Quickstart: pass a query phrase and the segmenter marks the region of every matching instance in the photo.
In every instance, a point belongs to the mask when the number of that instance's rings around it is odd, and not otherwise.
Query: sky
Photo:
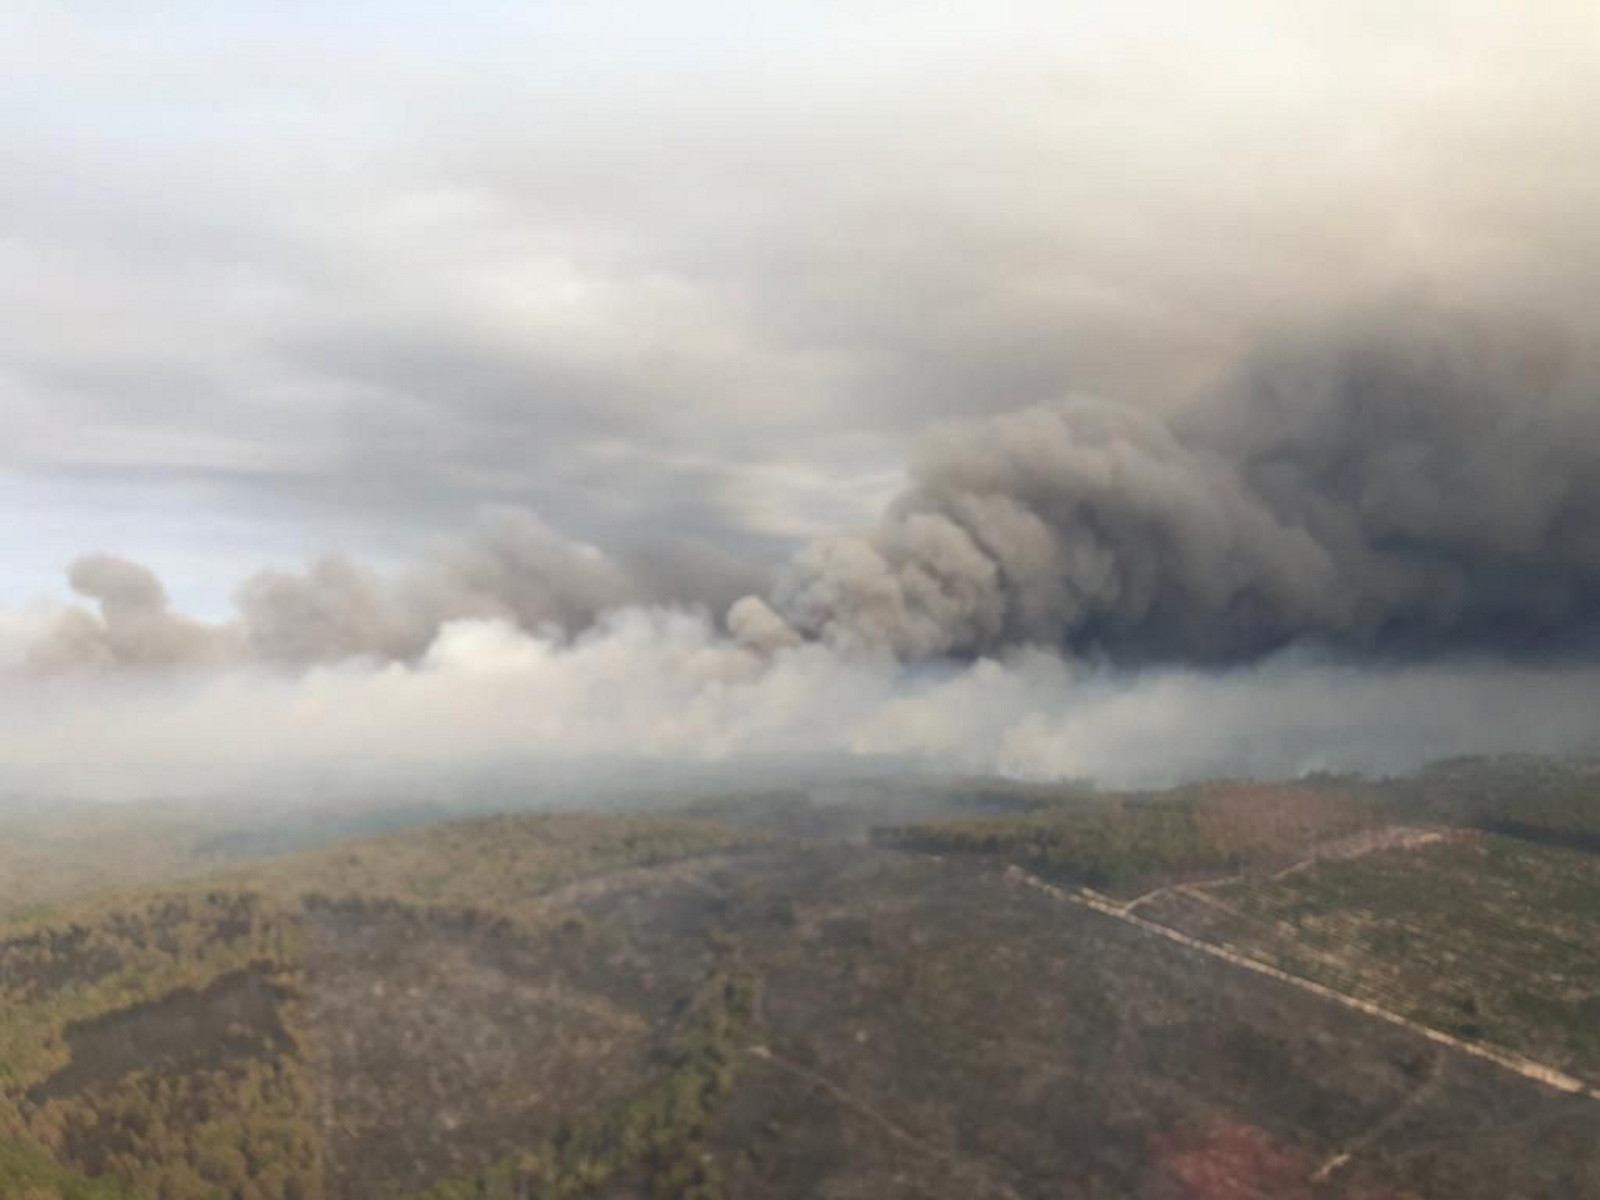
[[[372,660],[423,671],[451,619],[497,621],[521,638],[572,638],[617,608],[695,610],[713,651],[781,653],[794,642],[904,662],[1052,651],[1069,677],[1095,655],[1188,672],[1331,641],[1338,654],[1482,655],[1585,640],[1594,624],[1600,554],[1582,528],[1600,506],[1592,480],[1600,246],[1600,14],[1578,0],[1427,2],[617,4],[21,3],[0,20],[0,661],[42,688],[24,664]],[[1049,527],[1045,552],[1006,551],[966,490],[980,459],[987,471],[1057,473],[1015,498]],[[1036,412],[1092,413],[1101,404],[1119,415],[1061,417],[1063,446],[1114,439],[1111,484],[1064,484],[1102,469],[1075,451],[1042,461],[999,450]],[[1361,471],[1334,484],[1329,423],[1259,396],[1333,390]],[[1376,328],[1393,421],[1348,401]],[[1165,500],[1111,501],[1130,463],[1142,463]],[[1428,486],[1400,487],[1384,439],[1398,439]],[[1287,445],[1307,451],[1304,487],[1272,474]]]

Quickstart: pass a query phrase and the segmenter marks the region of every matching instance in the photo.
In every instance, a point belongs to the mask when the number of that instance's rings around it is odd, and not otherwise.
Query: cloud
[[[231,521],[229,534],[301,553],[324,544],[366,556],[410,553],[487,505],[526,506],[580,539],[610,548],[671,532],[767,566],[787,555],[796,532],[869,518],[875,494],[838,512],[859,484],[895,467],[904,438],[932,420],[1004,412],[1074,393],[1106,395],[1164,416],[1207,390],[1264,336],[1385,296],[1558,317],[1592,340],[1597,279],[1593,38],[1588,5],[1483,3],[1335,6],[1030,4],[1000,17],[991,6],[876,4],[730,17],[725,4],[581,13],[484,1],[439,13],[414,7],[353,17],[246,2],[176,25],[158,10],[24,4],[0,53],[8,190],[0,275],[18,282],[0,302],[0,390],[8,421],[0,462],[73,542],[42,546],[19,531],[0,531],[0,551],[35,578],[102,534],[132,498],[160,529],[199,509]],[[233,546],[160,546],[180,602]],[[823,475],[826,487],[785,487],[798,471]],[[115,549],[151,558],[150,533]]]

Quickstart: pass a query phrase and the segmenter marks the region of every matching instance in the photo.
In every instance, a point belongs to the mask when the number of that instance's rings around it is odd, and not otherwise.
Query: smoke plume
[[[623,568],[592,547],[563,538],[528,512],[492,509],[466,538],[440,547],[420,565],[391,578],[342,554],[327,555],[301,573],[263,571],[247,579],[237,591],[237,619],[212,625],[173,613],[158,576],[138,563],[103,554],[78,559],[68,572],[72,588],[97,608],[67,607],[54,618],[27,656],[35,669],[197,667],[235,662],[298,666],[355,659],[382,661],[412,660],[423,654],[450,620],[497,619],[528,632],[574,632],[588,626],[599,614],[645,598],[642,585]]]
[[[1135,783],[1211,773],[1281,774],[1324,767],[1388,771],[1463,752],[1592,750],[1600,742],[1595,649],[1600,634],[1600,371],[1570,343],[1503,323],[1466,329],[1389,318],[1261,353],[1209,402],[1172,412],[1083,398],[932,429],[916,448],[908,486],[873,528],[809,544],[783,569],[769,596],[740,599],[722,621],[661,582],[674,577],[567,539],[524,511],[492,510],[465,537],[395,574],[334,554],[299,572],[262,571],[241,585],[233,619],[207,623],[176,612],[150,569],[106,554],[78,560],[69,581],[89,605],[0,615],[0,702],[0,794],[213,794],[258,788],[395,787],[491,768],[529,779],[551,764],[699,763],[748,758],[874,758],[1033,777],[1081,775]]]
[[[146,566],[109,554],[95,554],[75,560],[68,573],[74,592],[98,604],[98,614],[79,608],[67,608],[52,622],[29,656],[34,666],[48,670],[72,667],[169,667],[220,663],[236,656],[237,632],[229,627],[207,625],[172,612],[162,581]]]
[[[938,428],[921,440],[907,488],[873,529],[812,543],[784,571],[771,601],[741,600],[730,624],[753,645],[776,645],[795,635],[910,660],[989,653],[1024,643],[1125,660],[1230,663],[1306,642],[1377,656],[1488,648],[1517,654],[1566,649],[1594,638],[1600,619],[1600,371],[1559,338],[1525,331],[1436,325],[1391,317],[1264,353],[1210,402],[1170,417],[1111,402],[1076,400]]]

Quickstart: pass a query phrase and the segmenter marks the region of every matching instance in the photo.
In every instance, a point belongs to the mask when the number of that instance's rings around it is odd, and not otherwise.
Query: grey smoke
[[[78,559],[68,572],[73,589],[97,608],[68,607],[56,616],[28,656],[35,669],[192,667],[239,661],[291,666],[355,659],[396,662],[421,656],[451,620],[496,620],[528,632],[566,634],[588,627],[601,613],[644,599],[645,585],[597,549],[563,537],[528,512],[505,509],[486,512],[466,537],[439,547],[423,563],[392,577],[341,554],[327,555],[302,572],[262,571],[245,580],[237,592],[238,617],[228,622],[203,623],[172,612],[161,580],[145,566],[105,554]]]
[[[1228,662],[1311,641],[1373,655],[1491,648],[1518,653],[1568,648],[1593,638],[1600,627],[1600,370],[1561,336],[1503,321],[1484,325],[1388,315],[1263,352],[1212,400],[1169,417],[1104,401],[1076,400],[935,428],[917,447],[909,486],[873,529],[810,544],[785,569],[770,603],[750,597],[736,605],[729,624],[754,645],[772,645],[796,635],[909,660],[990,653],[1022,643],[1141,661]]]
[[[74,565],[72,584],[91,605],[59,612],[33,646],[32,665],[144,668],[42,680],[0,694],[0,794],[206,795],[450,780],[469,763],[532,779],[550,766],[855,757],[1030,777],[1086,776],[1135,783],[1218,773],[1290,774],[1309,769],[1399,770],[1458,752],[1593,750],[1600,736],[1594,657],[1538,653],[1585,647],[1600,621],[1600,373],[1575,343],[1499,322],[1477,328],[1388,318],[1273,346],[1205,404],[1167,414],[1104,400],[1073,400],[932,430],[916,448],[908,487],[874,528],[804,547],[767,599],[743,598],[719,627],[706,610],[673,605],[668,576],[563,537],[524,511],[489,512],[468,535],[396,574],[333,555],[300,572],[262,572],[242,585],[235,619],[207,624],[174,612],[159,579],[138,564],[100,555]],[[30,625],[0,623],[0,664]],[[154,670],[221,663],[224,671]]]
[[[98,614],[76,608],[63,610],[28,655],[34,666],[48,670],[76,666],[115,667],[167,667],[222,662],[233,656],[236,648],[236,631],[191,620],[170,610],[167,593],[159,578],[145,566],[107,553],[80,557],[70,568],[69,581],[76,592],[98,604]]]
[[[888,654],[906,661],[991,654],[1030,644],[1126,662],[1232,663],[1307,642],[1374,657],[1490,650],[1514,655],[1585,648],[1600,640],[1600,369],[1575,341],[1506,319],[1473,323],[1389,312],[1263,350],[1207,401],[1176,412],[1082,398],[934,428],[916,446],[908,487],[873,528],[812,542],[782,571],[768,600],[747,595],[728,610],[726,625],[738,643],[772,653],[814,639],[849,654]],[[240,660],[293,666],[344,660],[415,661],[451,621],[488,618],[531,633],[578,634],[602,615],[632,605],[701,601],[718,573],[714,559],[677,564],[668,549],[635,548],[625,561],[564,537],[524,510],[497,509],[413,569],[391,576],[338,554],[299,572],[261,571],[237,590],[238,618],[210,625],[172,612],[160,580],[140,565],[101,555],[74,564],[71,584],[97,607],[66,609],[30,653],[34,666],[187,666]]]
[[[343,555],[327,556],[301,575],[266,571],[245,582],[238,595],[244,637],[253,655],[265,661],[301,663],[349,658],[410,659],[423,652],[448,620],[497,618],[530,632],[550,628],[571,632],[586,627],[600,613],[641,597],[639,585],[595,548],[571,542],[525,511],[499,510],[482,517],[472,536],[441,548],[430,561],[391,582]]]

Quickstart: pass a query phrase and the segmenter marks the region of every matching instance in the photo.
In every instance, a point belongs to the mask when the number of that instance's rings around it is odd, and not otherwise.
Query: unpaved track
[[[1557,1091],[1600,1101],[1600,1090],[1551,1067],[1515,1053],[1470,1042],[1416,1022],[1387,1009],[1285,971],[1244,954],[1231,947],[1201,940],[1131,913],[1128,907],[1089,889],[1068,890],[1053,885],[1013,864],[1006,869],[1007,878],[1061,900],[1125,923],[1141,931],[1301,989],[1345,1007],[1405,1028],[1435,1043],[1488,1062]]]
[[[831,1080],[780,1055],[763,1045],[746,1047],[746,1053],[781,1070],[826,1093],[836,1102],[873,1124],[920,1155],[944,1162],[952,1171],[969,1176],[980,1190],[978,1194],[988,1194],[1005,1197],[1009,1200],[1023,1200],[1019,1193],[1003,1183],[992,1178],[982,1167],[914,1134]]]
[[[1350,1142],[1340,1151],[1328,1157],[1310,1177],[1312,1183],[1322,1183],[1349,1164],[1357,1155],[1374,1145],[1385,1135],[1400,1124],[1410,1112],[1436,1091],[1443,1076],[1443,1057],[1437,1050],[1430,1062],[1427,1075],[1410,1094],[1403,1099],[1387,1114]]]
[[[1313,847],[1310,853],[1265,877],[1269,882],[1276,882],[1325,862],[1346,861],[1384,850],[1414,848],[1447,840],[1449,833],[1438,829],[1399,826],[1361,832],[1325,841]],[[1119,905],[1126,914],[1162,896],[1175,893],[1183,894],[1204,902],[1213,902],[1203,889],[1223,886],[1250,878],[1250,871],[1241,871],[1229,875],[1164,885],[1150,890]]]

